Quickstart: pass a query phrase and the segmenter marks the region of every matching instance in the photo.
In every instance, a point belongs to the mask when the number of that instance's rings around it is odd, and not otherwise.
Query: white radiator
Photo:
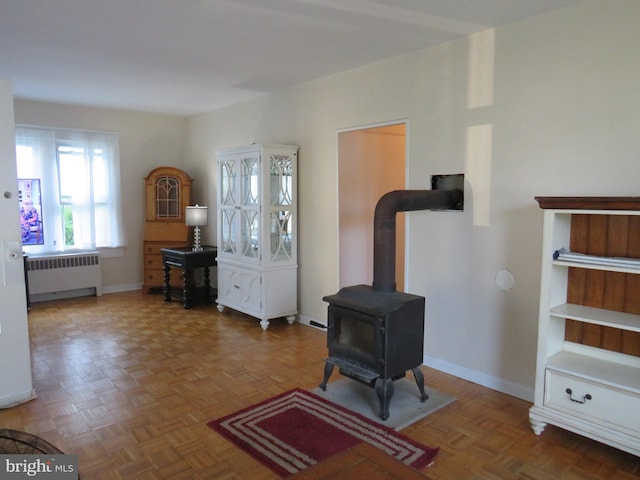
[[[27,261],[28,283],[30,300],[34,302],[58,298],[68,298],[76,296],[93,295],[102,296],[102,286],[100,253],[96,251],[78,253],[28,257]]]

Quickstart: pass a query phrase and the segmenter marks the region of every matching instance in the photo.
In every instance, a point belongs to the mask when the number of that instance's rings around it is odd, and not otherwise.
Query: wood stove
[[[412,371],[420,393],[420,400],[424,402],[428,397],[424,388],[424,377],[419,367],[423,362],[425,297],[395,291],[395,216],[398,211],[446,209],[453,209],[462,202],[462,190],[444,191],[426,190],[422,191],[398,191],[390,192],[381,198],[377,204],[374,219],[374,286],[359,285],[342,288],[337,294],[322,297],[328,304],[327,344],[329,355],[325,362],[324,375],[320,388],[326,390],[328,381],[335,367],[339,368],[341,374],[374,388],[380,404],[379,417],[385,421],[389,416],[389,404],[394,391],[393,382],[405,376],[408,369]]]

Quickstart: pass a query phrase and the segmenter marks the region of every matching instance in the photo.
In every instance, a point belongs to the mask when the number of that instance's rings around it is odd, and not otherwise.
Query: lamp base
[[[201,236],[200,227],[195,225],[194,230],[194,244],[192,248],[192,251],[196,252],[203,251],[204,249],[201,245],[200,238],[201,240]]]

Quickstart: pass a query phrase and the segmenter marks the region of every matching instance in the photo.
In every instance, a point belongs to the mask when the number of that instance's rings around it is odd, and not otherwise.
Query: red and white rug
[[[303,389],[294,389],[270,399],[208,423],[209,426],[253,456],[277,473],[284,477],[305,469],[360,442],[368,443],[409,466],[419,469],[431,464],[439,450],[421,444],[389,428],[374,422],[357,413],[350,411]]]

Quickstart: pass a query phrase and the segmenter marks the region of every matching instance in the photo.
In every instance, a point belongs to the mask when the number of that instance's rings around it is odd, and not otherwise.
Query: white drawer
[[[606,385],[563,373],[547,369],[546,373],[545,406],[594,422],[613,424],[625,430],[640,432],[640,416],[637,411],[640,400],[640,396],[632,392],[622,390]]]

